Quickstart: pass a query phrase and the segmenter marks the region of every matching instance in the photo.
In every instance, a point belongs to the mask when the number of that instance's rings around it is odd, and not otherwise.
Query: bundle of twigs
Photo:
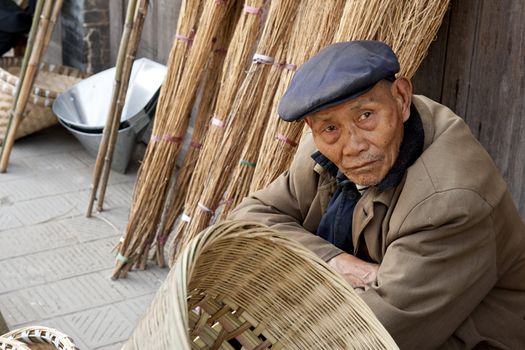
[[[274,58],[282,44],[289,34],[290,23],[292,23],[299,4],[299,0],[271,1],[265,26],[250,68],[231,106],[222,104],[220,99],[217,106],[228,110],[228,118],[222,141],[216,142],[210,138],[206,138],[204,149],[199,158],[198,168],[204,169],[200,178],[193,177],[191,181],[192,184],[184,207],[185,219],[180,221],[176,237],[178,241],[173,244],[171,252],[171,262],[179,254],[180,248],[200,231],[208,225],[221,199],[230,175],[232,167],[238,160],[242,149],[238,145],[242,145],[245,137],[247,125],[253,121],[253,116],[262,95],[264,86],[270,69],[274,63]]]
[[[205,76],[202,80],[199,95],[201,100],[197,102],[197,108],[190,140],[183,162],[179,170],[172,177],[162,214],[157,228],[156,241],[156,246],[154,259],[160,267],[165,267],[164,252],[164,248],[176,220],[182,210],[185,195],[192,175],[210,123],[211,115],[215,107],[222,74],[229,74],[229,69],[224,64],[228,47],[237,24],[245,22],[241,18],[238,22],[235,18],[230,18],[222,29],[222,31],[215,42],[213,53],[206,68]],[[233,15],[237,15],[233,10]]]
[[[448,5],[448,0],[433,1],[429,0],[408,1],[386,0],[375,0],[373,1],[350,1],[346,3],[338,30],[334,38],[334,42],[362,39],[373,39],[382,40],[390,44],[398,55],[401,66],[401,74],[411,77],[426,54],[428,47],[435,36]],[[254,191],[264,187],[287,169],[294,155],[302,134],[303,126],[301,122],[287,123],[275,118],[276,129],[272,130],[268,125],[264,138],[250,191]]]
[[[276,92],[270,96],[270,99],[261,103],[269,108],[260,108],[254,119],[252,126],[247,132],[249,136],[245,145],[241,159],[236,167],[234,175],[231,179],[227,194],[229,200],[236,203],[249,192],[250,181],[254,169],[252,165],[268,164],[273,167],[273,158],[280,156],[281,151],[272,154],[264,152],[263,136],[273,132],[275,137],[280,138],[280,133],[275,134],[278,119],[276,111],[279,99],[286,89],[294,73],[296,67],[301,64],[314,53],[331,41],[340,19],[340,15],[343,9],[344,1],[338,0],[327,2],[309,0],[302,1],[300,9],[292,28],[285,60],[281,66],[289,69],[279,70],[278,84]],[[280,146],[287,148],[291,146],[286,138],[282,138]],[[225,206],[221,215],[225,217],[231,206]],[[262,159],[258,157],[259,153],[271,159]],[[260,132],[266,128],[265,134]]]
[[[352,40],[361,40],[376,39],[379,31],[385,20],[388,12],[391,11],[394,5],[406,2],[407,1],[385,0],[381,0],[365,1],[362,0],[358,1],[350,1],[346,2],[338,29],[334,37],[334,42],[338,42]]]
[[[428,51],[429,46],[434,39],[438,31],[449,5],[450,0],[420,0],[416,1],[394,1],[382,25],[378,37],[388,43],[396,53],[399,59],[401,68],[400,75],[411,78],[415,73]]]
[[[136,261],[145,265],[146,252],[154,238],[164,203],[169,183],[175,164],[189,121],[190,113],[199,82],[209,57],[212,53],[213,39],[217,34],[223,19],[235,1],[225,1],[207,0],[204,5],[196,34],[186,60],[186,64],[177,85],[171,87],[168,80],[163,87],[173,99],[163,97],[157,110],[160,115],[167,115],[171,118],[161,118],[160,122],[154,125],[152,137],[147,147],[134,191],[134,198],[125,235],[118,250],[117,265],[113,274],[113,278],[124,277]]]
[[[223,203],[218,220],[225,219],[229,211],[237,205],[244,197],[247,193],[243,189],[249,189],[253,173],[256,167],[259,148],[262,138],[263,133],[261,131],[265,129],[268,119],[269,110],[271,107],[271,102],[275,95],[276,84],[281,76],[281,69],[291,70],[295,69],[295,65],[291,64],[286,64],[286,57],[285,53],[289,43],[287,40],[279,49],[275,57],[281,62],[270,70],[266,85],[263,90],[263,94],[261,98],[265,103],[260,103],[246,132],[247,133],[246,140],[242,148],[242,152],[236,165],[231,169],[232,175],[225,191]]]
[[[197,29],[197,24],[201,15],[204,4],[207,0],[182,0],[181,6],[178,19],[175,37],[168,59],[168,71],[165,80],[162,85],[155,115],[154,126],[155,130],[163,130],[172,118],[170,113],[171,104],[177,97],[177,93],[175,87],[179,86],[186,63],[187,57],[193,43]]]
[[[59,15],[63,0],[39,0],[36,6],[28,42],[21,69],[19,80],[19,84],[16,91],[10,119],[7,128],[0,154],[0,172],[6,171],[18,128],[23,118],[27,103],[34,83],[36,78],[41,60],[49,43],[53,31],[54,25]]]
[[[178,251],[177,244],[182,240],[181,236],[190,217],[191,211],[202,190],[202,186],[208,173],[208,160],[215,153],[217,145],[221,142],[224,135],[224,127],[227,122],[228,113],[240,86],[245,77],[249,58],[253,55],[253,48],[261,27],[264,1],[258,0],[250,0],[245,3],[244,13],[235,31],[229,48],[224,66],[225,73],[223,73],[216,104],[210,126],[207,132],[203,146],[190,180],[187,191],[186,196],[177,196],[175,200],[184,204],[183,212],[174,237],[174,249]]]
[[[106,121],[101,142],[100,142],[91,185],[91,193],[86,214],[87,218],[91,216],[93,204],[99,191],[98,197],[97,208],[100,212],[102,209],[113,156],[114,148],[117,139],[120,122],[128,87],[133,64],[139,44],[145,17],[147,12],[148,0],[130,0],[128,3],[126,19],[118,54],[111,102]]]

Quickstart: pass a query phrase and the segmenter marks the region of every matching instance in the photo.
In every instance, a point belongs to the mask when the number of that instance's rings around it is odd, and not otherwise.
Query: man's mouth
[[[372,160],[361,163],[360,163],[351,167],[345,167],[345,173],[351,172],[355,172],[356,171],[370,166],[376,162],[378,161],[376,160]]]

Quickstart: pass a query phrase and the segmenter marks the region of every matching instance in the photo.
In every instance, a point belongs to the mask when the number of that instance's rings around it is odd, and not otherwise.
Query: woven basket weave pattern
[[[235,344],[240,344],[247,349],[398,349],[393,340],[367,306],[348,284],[322,261],[297,243],[264,226],[252,223],[224,222],[207,229],[191,242],[171,270],[149,309],[126,345],[124,349],[236,349]]]
[[[16,138],[22,137],[55,124],[58,122],[52,111],[51,107],[53,102],[58,95],[82,79],[85,75],[76,69],[63,66],[50,65],[43,63],[41,65],[30,95],[26,108],[23,119],[17,131]],[[19,80],[19,75],[21,64],[21,58],[7,57],[5,58],[0,58],[0,144],[2,143],[8,123],[11,109],[13,108],[14,97]]]

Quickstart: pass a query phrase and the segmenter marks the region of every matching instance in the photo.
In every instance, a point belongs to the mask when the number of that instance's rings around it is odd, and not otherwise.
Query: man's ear
[[[410,114],[410,109],[412,94],[412,85],[411,81],[407,78],[403,77],[399,77],[392,83],[392,93],[399,105],[401,109],[403,117],[403,123],[409,118]]]
[[[305,122],[311,129],[312,125],[312,120],[310,116],[306,116],[304,119]]]

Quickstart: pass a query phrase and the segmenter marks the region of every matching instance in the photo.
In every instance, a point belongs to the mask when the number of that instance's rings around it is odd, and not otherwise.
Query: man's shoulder
[[[404,191],[415,204],[436,193],[457,193],[467,191],[477,194],[481,200],[485,201],[491,206],[497,204],[507,189],[505,182],[489,154],[473,135],[465,122],[447,107],[422,96],[414,96],[414,103],[421,115],[425,131],[425,147],[423,152],[413,165],[408,169]]]

